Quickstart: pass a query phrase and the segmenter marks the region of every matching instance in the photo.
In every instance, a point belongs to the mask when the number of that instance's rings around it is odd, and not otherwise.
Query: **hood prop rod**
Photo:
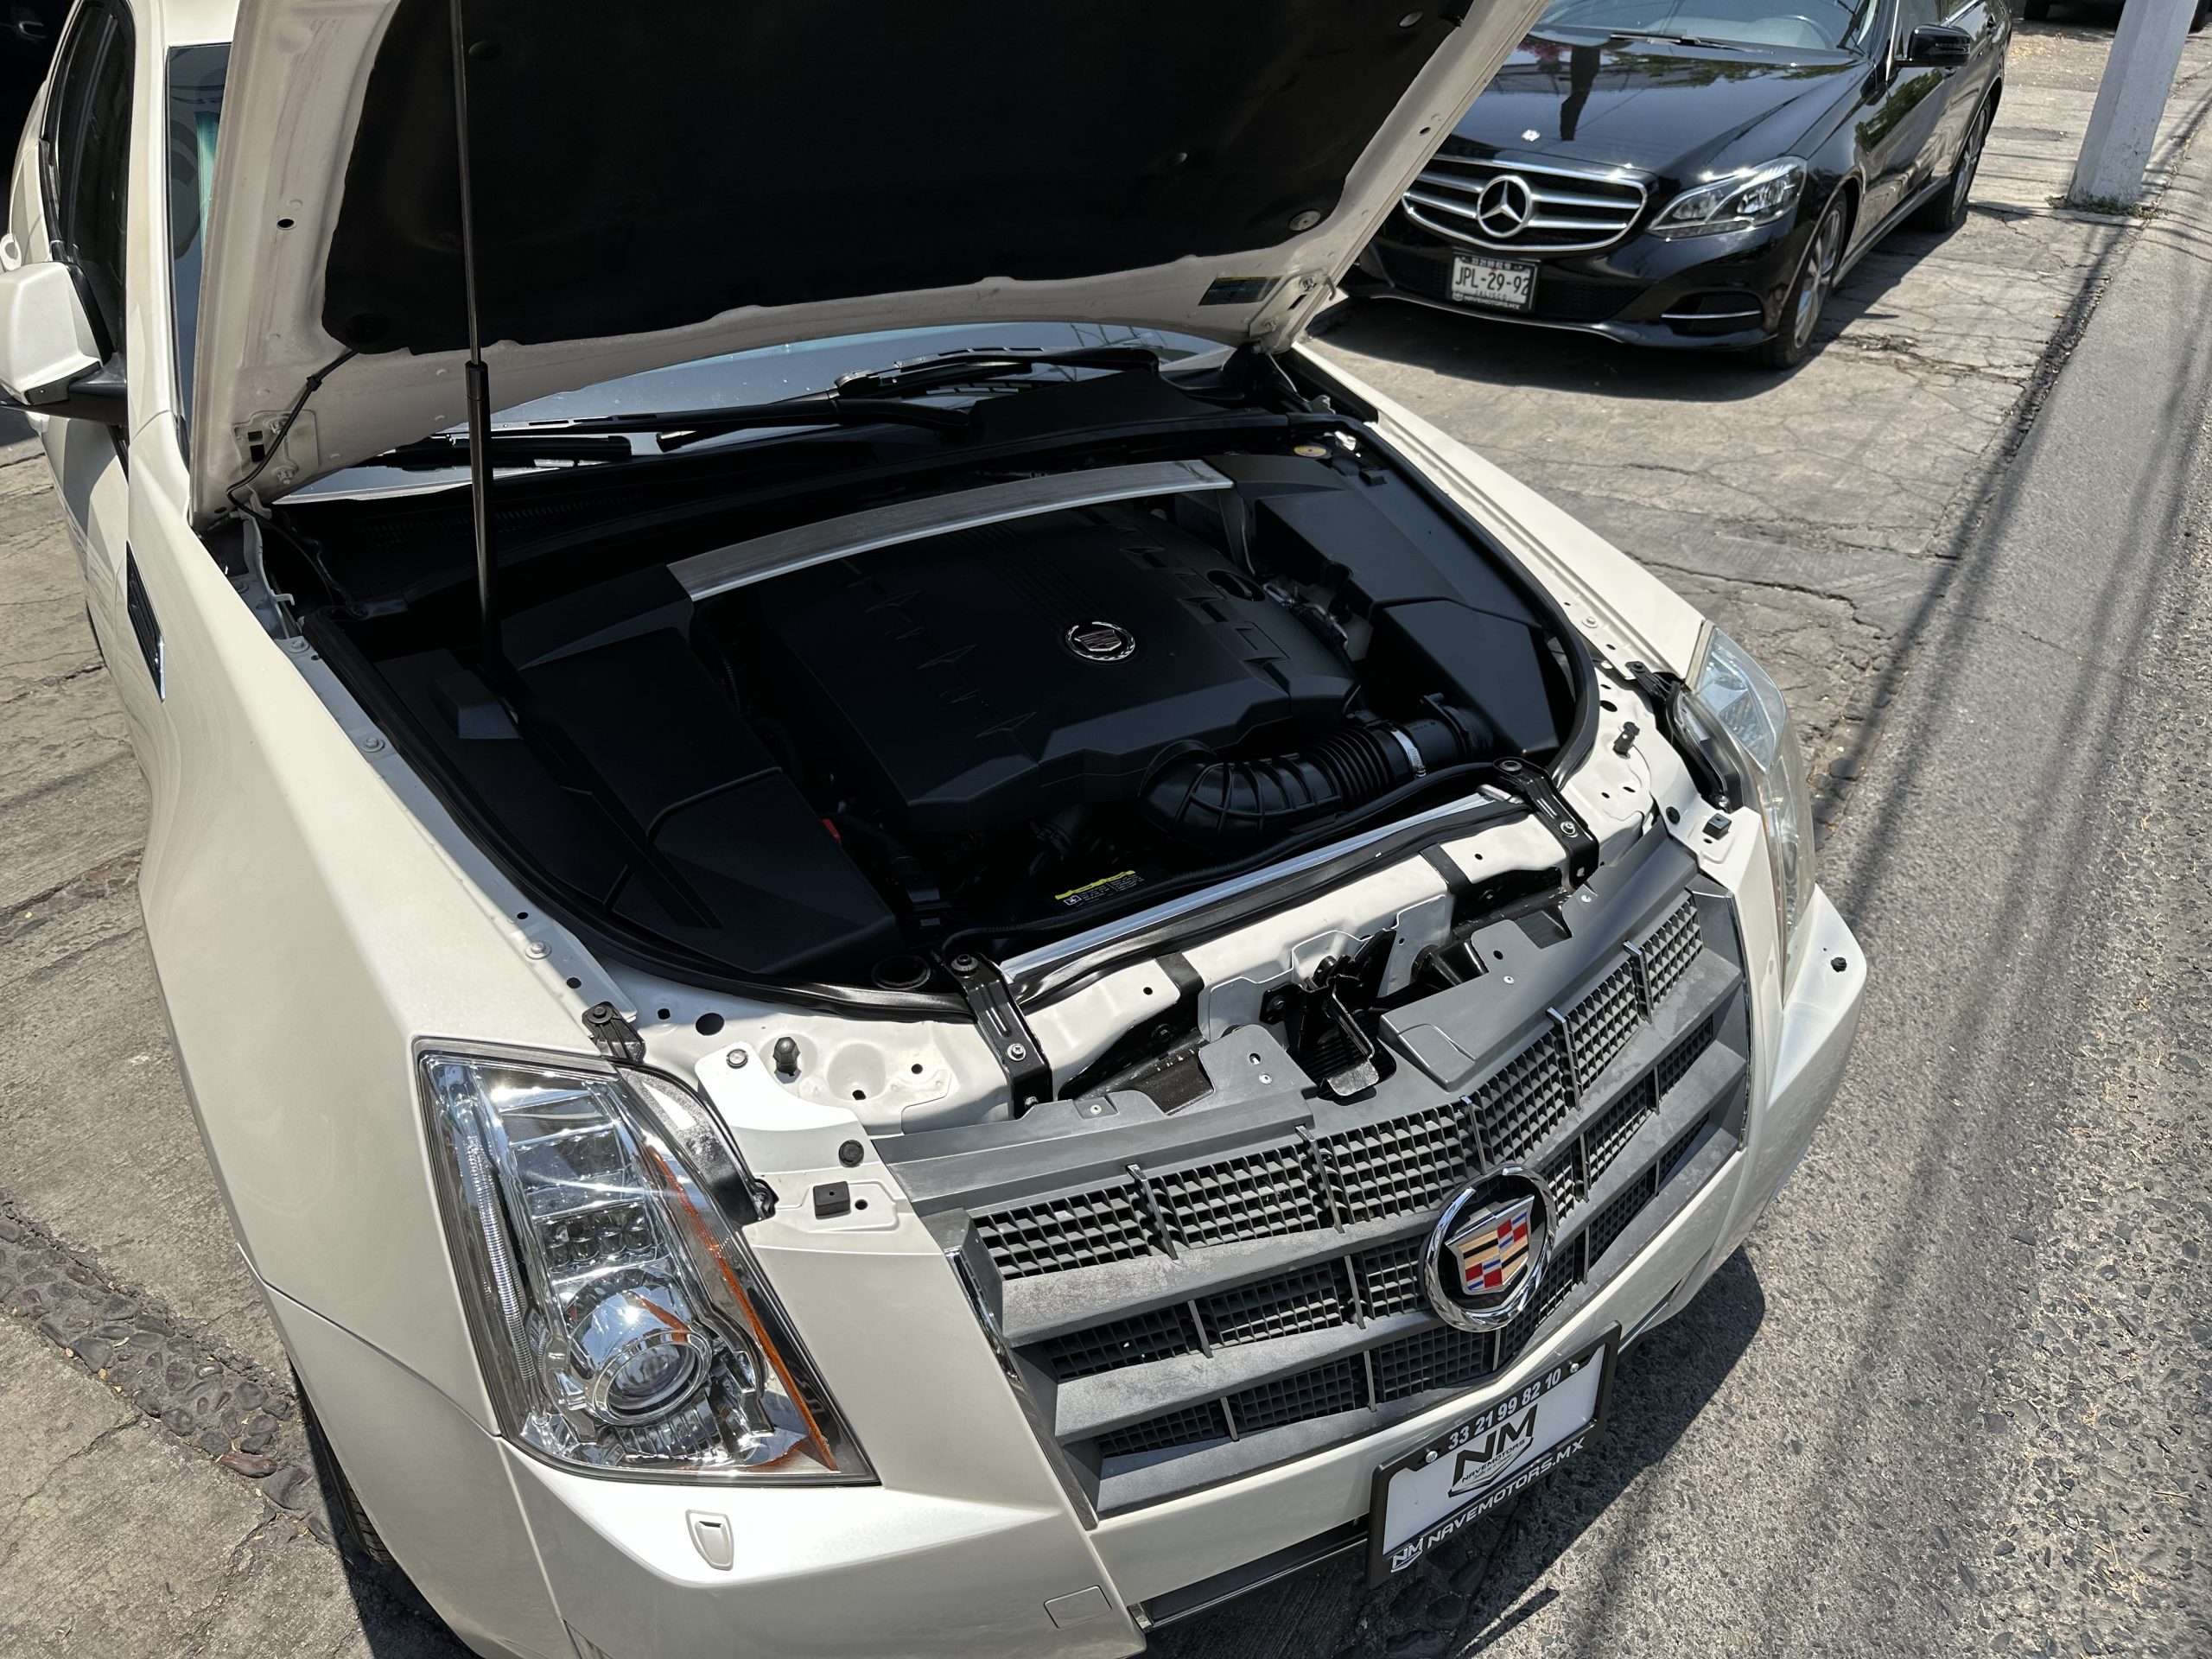
[[[468,358],[465,369],[465,393],[477,592],[485,651],[492,654],[496,616],[496,579],[492,512],[493,459],[490,425],[492,414],[487,370],[483,359],[479,319],[478,273],[474,219],[467,65],[469,54],[464,30],[462,0],[449,0],[459,191],[460,227]]]

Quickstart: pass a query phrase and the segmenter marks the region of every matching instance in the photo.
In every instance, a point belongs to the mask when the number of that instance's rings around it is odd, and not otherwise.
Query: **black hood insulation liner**
[[[586,0],[466,0],[482,336],[531,343],[638,334],[696,324],[727,311],[1011,280],[1070,280],[1279,245],[1334,213],[1353,165],[1456,25],[1449,10],[1323,0],[1208,0],[1205,5],[1159,6],[1108,0],[1077,7],[972,0],[921,6],[882,0],[808,0],[804,5],[663,0],[615,14]],[[326,274],[323,326],[361,352],[444,352],[465,346],[448,0],[401,0],[371,70]]]

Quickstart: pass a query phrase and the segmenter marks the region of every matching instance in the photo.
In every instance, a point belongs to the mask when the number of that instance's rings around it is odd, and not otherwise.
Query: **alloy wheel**
[[[1952,186],[1951,216],[1955,220],[1963,219],[1978,165],[1992,121],[1990,114],[1985,111],[1978,114],[1968,134],[1965,148],[1955,167]]]
[[[1800,351],[1808,343],[1835,280],[1843,242],[1842,217],[1840,207],[1832,207],[1821,221],[1808,254],[1804,276],[1800,286],[1792,326],[1792,343]]]

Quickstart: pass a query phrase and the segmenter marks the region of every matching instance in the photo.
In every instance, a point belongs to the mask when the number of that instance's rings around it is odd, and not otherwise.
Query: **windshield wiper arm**
[[[563,434],[648,434],[656,435],[664,452],[712,437],[747,429],[896,423],[947,430],[964,430],[970,422],[968,410],[880,399],[860,399],[821,395],[757,405],[734,405],[632,416],[588,417],[554,423],[524,430]]]
[[[634,452],[626,439],[619,435],[573,435],[558,431],[536,432],[526,430],[492,435],[488,452],[493,466],[524,466],[544,462],[571,461],[577,463],[620,461],[632,459]],[[467,465],[471,454],[468,437],[458,433],[433,434],[397,447],[376,457],[368,464],[406,470],[438,470]]]
[[[1010,377],[1043,367],[1090,367],[1112,371],[1158,370],[1160,359],[1147,348],[1131,346],[1109,346],[1053,351],[963,347],[872,371],[862,371],[840,377],[836,384],[837,396],[898,396]]]
[[[1621,29],[1610,29],[1609,37],[1614,39],[1649,40],[1695,48],[1725,48],[1735,43],[1658,31]]]

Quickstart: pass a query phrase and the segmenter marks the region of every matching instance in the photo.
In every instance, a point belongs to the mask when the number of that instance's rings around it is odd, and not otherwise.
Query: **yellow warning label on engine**
[[[1125,870],[1084,885],[1054,895],[1055,900],[1065,906],[1073,907],[1130,890],[1141,884],[1141,878],[1133,870]]]

